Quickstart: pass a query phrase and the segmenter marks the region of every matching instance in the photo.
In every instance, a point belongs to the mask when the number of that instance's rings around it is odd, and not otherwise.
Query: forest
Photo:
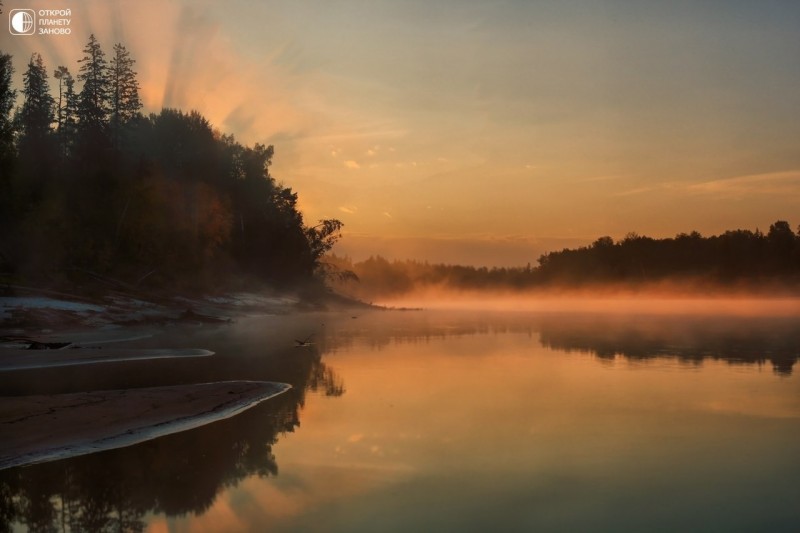
[[[23,68],[21,89],[15,89],[12,78],[15,68],[11,56],[0,52],[0,284],[63,286],[76,283],[109,282],[129,288],[198,291],[221,288],[247,280],[284,288],[319,283],[316,273],[322,258],[340,236],[341,222],[332,218],[309,226],[297,208],[298,193],[276,181],[269,173],[274,147],[261,144],[245,146],[217,130],[199,113],[170,109],[143,115],[134,60],[123,44],[116,44],[108,56],[92,34],[74,71],[62,64],[50,71],[36,52]]]
[[[673,238],[656,239],[632,233],[617,241],[608,236],[600,237],[588,246],[551,252],[539,256],[538,265],[512,268],[484,267],[438,264],[416,261],[390,261],[378,255],[356,263],[347,257],[330,255],[325,259],[340,272],[350,272],[334,283],[337,289],[350,295],[367,299],[399,296],[419,290],[440,289],[455,291],[485,291],[514,292],[545,289],[650,288],[666,287],[679,288],[690,291],[694,289],[759,291],[776,289],[797,292],[800,288],[800,227],[795,234],[787,221],[776,221],[767,232],[738,229],[707,237],[697,232],[682,233]]]
[[[298,194],[269,175],[274,149],[262,144],[247,146],[216,130],[200,113],[169,109],[143,114],[134,60],[123,44],[117,43],[108,57],[92,34],[73,73],[67,66],[56,66],[51,76],[40,55],[33,53],[24,68],[22,89],[14,89],[12,57],[0,52],[0,285],[60,286],[97,281],[140,290],[205,291],[232,288],[256,282],[283,288],[329,285],[348,295],[367,299],[404,294],[421,287],[440,287],[452,289],[517,291],[547,287],[581,287],[609,284],[641,285],[672,280],[750,287],[778,283],[796,288],[800,285],[800,228],[795,233],[787,221],[777,220],[766,232],[738,229],[707,237],[695,232],[657,239],[630,233],[618,242],[606,235],[583,247],[545,253],[534,267],[498,268],[432,264],[415,261],[389,261],[379,256],[358,262],[329,253],[341,234],[342,223],[334,218],[307,225],[297,206]]]

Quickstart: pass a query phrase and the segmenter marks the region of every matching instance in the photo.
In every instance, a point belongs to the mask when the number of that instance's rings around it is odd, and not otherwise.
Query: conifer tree
[[[10,162],[13,157],[14,150],[13,145],[13,124],[11,114],[16,97],[16,92],[12,87],[12,76],[14,71],[12,63],[12,56],[7,54],[0,53],[0,169],[7,170],[4,165]]]
[[[56,172],[54,157],[57,153],[52,127],[55,120],[55,101],[50,93],[47,71],[40,54],[34,53],[30,59],[23,77],[23,101],[15,116],[15,125],[17,132],[17,155],[14,186],[15,202],[20,203],[18,215],[32,216],[41,204],[46,190]]]
[[[75,92],[74,87],[74,79],[66,66],[59,66],[54,73],[54,77],[59,80],[59,99],[57,105],[57,130],[62,157],[68,155],[70,146],[72,145],[76,133],[78,106],[78,96]]]
[[[110,62],[109,73],[111,124],[115,145],[119,145],[119,139],[122,127],[137,115],[142,106],[139,96],[139,86],[133,66],[135,62],[123,44],[119,43],[114,46],[114,55]]]
[[[50,93],[47,73],[40,54],[34,53],[31,57],[26,71],[23,76],[24,83],[23,90],[24,102],[17,115],[18,126],[20,133],[20,144],[30,143],[39,144],[51,133],[51,126],[55,120],[54,113],[55,102]]]
[[[54,72],[53,77],[59,80],[59,93],[58,102],[56,108],[56,113],[57,131],[61,132],[63,121],[63,114],[64,108],[63,104],[64,100],[65,76],[70,75],[66,66],[59,66]]]
[[[12,56],[0,53],[0,230],[0,254],[2,254],[5,239],[10,233],[7,224],[12,218],[11,173],[15,156],[13,123],[11,113],[16,97],[16,92],[12,87],[12,77],[13,71]],[[4,260],[0,256],[0,266]]]
[[[91,33],[89,41],[83,51],[85,55],[80,61],[81,65],[77,79],[82,82],[83,86],[78,98],[78,121],[81,130],[95,134],[104,132],[107,126],[110,109],[109,102],[109,87],[107,65],[104,54],[95,36]]]

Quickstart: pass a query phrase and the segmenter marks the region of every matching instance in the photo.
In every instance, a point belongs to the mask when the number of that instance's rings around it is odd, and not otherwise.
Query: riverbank
[[[290,321],[307,311],[369,307],[330,293],[316,297],[272,292],[201,295],[176,295],[90,291],[78,294],[55,290],[16,286],[0,297],[0,373],[17,386],[0,386],[0,469],[59,459],[124,446],[207,424],[236,414],[287,390],[287,375],[270,371],[253,377],[244,370],[219,371],[219,363],[199,361],[218,357],[202,341],[195,345],[175,331],[213,331],[224,335],[239,322],[261,316]],[[172,331],[172,337],[148,346],[147,339]],[[119,378],[127,374],[124,368],[136,369],[130,380]],[[292,350],[292,340],[285,343]]]
[[[218,324],[229,323],[243,316],[262,315],[279,315],[312,310],[374,308],[371,305],[330,292],[304,293],[282,293],[272,290],[263,290],[259,292],[238,292],[202,295],[191,295],[156,293],[129,293],[117,291],[85,291],[74,293],[35,287],[8,286],[5,295],[0,296],[0,336],[49,334],[78,330],[93,330],[125,326],[162,325],[178,323],[201,324],[205,323]]]
[[[289,390],[291,385],[281,383],[236,381],[165,387],[87,392],[83,393],[5,398],[0,404],[0,430],[4,436],[0,449],[0,469],[49,461],[132,445],[147,440],[193,428],[233,416],[259,403]]]

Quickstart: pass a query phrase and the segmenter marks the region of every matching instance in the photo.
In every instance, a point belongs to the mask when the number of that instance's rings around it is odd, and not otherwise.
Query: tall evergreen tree
[[[59,66],[54,73],[54,77],[59,80],[59,99],[57,105],[57,131],[59,139],[59,144],[62,156],[68,155],[76,133],[78,108],[78,96],[75,92],[74,87],[74,79],[66,66]]]
[[[6,171],[9,169],[5,165],[10,163],[14,154],[13,137],[14,130],[11,114],[16,98],[16,92],[12,87],[12,76],[14,71],[12,63],[12,56],[7,54],[0,53],[0,170]]]
[[[32,143],[39,146],[51,133],[51,126],[55,120],[54,112],[55,102],[50,92],[47,73],[40,54],[34,53],[31,57],[26,71],[23,76],[24,83],[23,90],[24,102],[17,116],[18,126],[20,133],[20,146]]]
[[[11,174],[15,156],[13,123],[11,113],[16,97],[16,92],[12,87],[12,75],[14,71],[12,63],[12,56],[0,53],[0,271],[4,269],[3,263],[7,261],[4,257],[4,250],[7,245],[6,240],[12,233],[10,226],[13,220],[13,207],[11,181]]]
[[[139,96],[139,86],[133,66],[135,62],[131,57],[124,45],[119,43],[114,46],[114,55],[111,60],[109,70],[109,76],[111,119],[112,134],[114,138],[114,144],[118,145],[122,127],[139,113],[142,106]]]
[[[40,224],[44,211],[44,201],[52,187],[57,170],[57,147],[52,127],[55,120],[55,101],[50,93],[48,74],[40,54],[36,53],[31,56],[23,76],[23,101],[15,116],[15,120],[18,133],[17,148],[18,156],[12,181],[15,215],[19,221],[18,229],[29,227],[25,242],[18,242],[13,251],[16,255],[22,250],[32,250],[43,240],[47,240],[42,232],[46,225]]]
[[[59,66],[54,72],[53,77],[59,80],[59,91],[58,102],[56,108],[57,131],[60,132],[62,128],[63,120],[63,114],[64,108],[63,104],[64,100],[65,76],[70,75],[66,66]]]
[[[81,130],[95,134],[104,132],[107,126],[110,109],[109,100],[110,94],[107,67],[107,63],[105,59],[105,54],[95,36],[91,33],[89,41],[83,51],[85,55],[80,61],[81,65],[77,79],[82,82],[83,86],[78,98],[78,121]]]

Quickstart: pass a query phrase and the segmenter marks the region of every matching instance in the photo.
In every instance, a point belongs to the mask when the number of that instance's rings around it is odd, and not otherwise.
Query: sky
[[[630,231],[659,238],[696,230],[707,236],[736,228],[766,231],[775,220],[788,220],[795,229],[800,220],[800,3],[794,0],[723,0],[685,1],[617,0],[487,1],[459,0],[221,1],[4,0],[4,21],[12,8],[71,9],[70,35],[13,36],[1,30],[0,50],[13,54],[18,84],[30,53],[40,52],[50,70],[63,63],[74,73],[89,33],[94,32],[107,54],[115,42],[125,43],[136,62],[146,112],[156,112],[166,106],[202,112],[216,128],[246,143],[274,144],[273,177],[298,192],[306,222],[335,217],[345,223],[343,238],[334,251],[360,260],[370,255],[489,266],[523,266],[550,250],[587,244],[605,234],[619,240]]]

